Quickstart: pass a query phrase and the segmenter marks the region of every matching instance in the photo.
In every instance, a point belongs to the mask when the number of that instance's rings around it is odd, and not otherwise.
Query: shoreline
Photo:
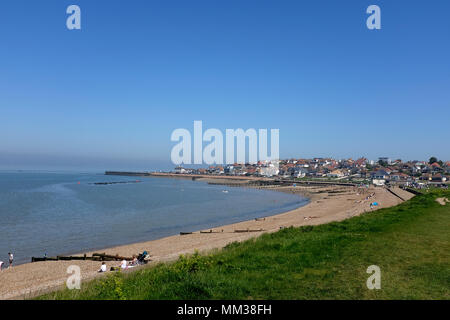
[[[231,242],[242,241],[259,236],[264,233],[275,232],[285,227],[322,224],[342,220],[370,211],[369,202],[378,201],[380,208],[393,206],[403,202],[384,188],[361,189],[345,186],[257,186],[241,185],[250,188],[264,189],[301,195],[309,198],[310,202],[293,210],[259,219],[249,220],[212,228],[213,233],[200,233],[201,229],[189,235],[175,235],[154,240],[122,245],[95,251],[116,255],[130,256],[139,252],[148,251],[152,256],[152,261],[147,266],[163,262],[169,262],[177,259],[180,254],[191,254],[197,251],[205,253],[222,248]],[[90,261],[47,261],[45,262],[26,263],[0,272],[0,299],[20,299],[29,298],[58,289],[63,287],[68,276],[66,272],[68,266],[77,265],[81,268],[82,281],[88,281],[104,275],[96,273],[101,263]],[[108,270],[112,266],[118,266],[120,261],[106,262]],[[413,196],[405,191],[401,190],[403,197],[407,200]],[[261,230],[257,232],[236,232],[236,230]],[[147,267],[142,266],[128,270],[133,271]],[[365,198],[373,194],[369,200]],[[94,251],[85,253],[91,255]]]

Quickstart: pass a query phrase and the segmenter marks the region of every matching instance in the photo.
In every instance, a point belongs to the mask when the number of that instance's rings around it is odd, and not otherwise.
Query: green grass
[[[450,299],[450,205],[442,206],[435,201],[436,197],[450,197],[450,191],[435,191],[414,198],[398,206],[380,210],[340,222],[312,227],[290,228],[241,243],[235,243],[208,255],[195,254],[188,257],[182,256],[177,262],[161,264],[128,274],[114,273],[102,279],[83,284],[81,290],[64,290],[40,297],[40,299]],[[367,275],[366,270],[371,264],[381,267],[381,290],[369,290],[366,286]]]

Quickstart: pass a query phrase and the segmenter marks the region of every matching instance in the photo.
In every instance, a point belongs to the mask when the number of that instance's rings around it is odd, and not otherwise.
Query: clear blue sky
[[[193,120],[202,120],[205,128],[280,128],[280,157],[332,156],[339,158],[365,156],[372,159],[382,156],[406,159],[428,159],[431,155],[450,161],[450,61],[450,1],[333,1],[217,0],[143,1],[57,0],[33,1],[2,1],[0,12],[0,168],[52,168],[67,167],[109,169],[152,169],[170,167],[171,133],[176,127],[192,130]],[[82,31],[69,31],[66,27],[66,7],[71,4],[80,5],[82,12]],[[366,28],[366,9],[371,3],[381,6],[382,30],[371,31]]]

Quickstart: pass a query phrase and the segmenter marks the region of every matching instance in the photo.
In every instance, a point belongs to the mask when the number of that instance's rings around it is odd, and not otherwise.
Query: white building
[[[182,174],[186,173],[188,171],[183,168],[184,167],[179,166],[175,168],[175,173]]]
[[[268,165],[260,168],[260,174],[263,176],[270,177],[278,175],[280,170],[279,171],[279,167],[278,163],[271,163]]]
[[[375,186],[384,186],[386,182],[386,180],[382,179],[373,179],[372,182]]]

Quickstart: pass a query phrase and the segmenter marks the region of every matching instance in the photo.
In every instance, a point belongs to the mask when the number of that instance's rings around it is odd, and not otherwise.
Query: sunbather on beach
[[[108,271],[107,270],[106,263],[104,262],[103,261],[101,267],[98,271],[99,273],[104,272]]]
[[[142,252],[144,253],[138,255],[137,260],[137,264],[145,264],[149,261],[150,257],[150,256],[147,251]]]

